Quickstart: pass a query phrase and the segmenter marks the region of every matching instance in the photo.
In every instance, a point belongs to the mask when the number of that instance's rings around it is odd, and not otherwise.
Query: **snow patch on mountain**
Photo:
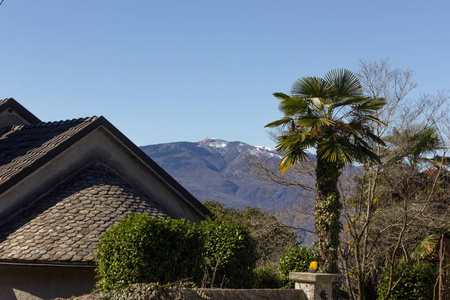
[[[306,196],[300,195],[297,188],[278,185],[258,180],[249,173],[249,157],[256,156],[267,162],[277,171],[277,165],[283,155],[275,149],[264,146],[253,146],[240,141],[229,141],[213,138],[209,138],[194,142],[179,142],[144,146],[140,148],[197,198],[202,202],[213,200],[219,201],[228,206],[239,208],[249,207],[263,207],[269,209],[277,209],[293,203],[305,201]],[[305,180],[299,176],[298,181]]]
[[[267,156],[273,158],[281,159],[282,157],[279,152],[275,149],[269,147],[261,146],[249,146],[248,152],[252,155],[260,155]]]
[[[215,151],[221,154],[221,155],[225,155],[227,153],[230,142],[225,141],[220,139],[212,138],[207,138],[196,142],[196,143],[198,147],[201,147],[206,149],[209,151]]]

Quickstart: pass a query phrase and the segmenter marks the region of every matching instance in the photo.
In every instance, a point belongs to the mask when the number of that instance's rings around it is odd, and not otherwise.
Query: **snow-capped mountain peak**
[[[207,138],[196,142],[200,145],[205,145],[216,148],[225,148],[228,146],[229,142],[227,142],[227,141],[215,138]]]
[[[297,193],[290,195],[287,187],[277,187],[275,191],[271,185],[257,180],[248,173],[249,167],[248,158],[254,155],[270,160],[276,171],[276,165],[281,156],[275,149],[262,146],[254,146],[238,141],[227,141],[215,138],[207,138],[196,142],[179,142],[144,146],[140,148],[152,158],[197,198],[201,201],[215,200],[225,203],[230,206],[237,207],[253,206],[272,207],[275,200],[280,207],[299,198]]]

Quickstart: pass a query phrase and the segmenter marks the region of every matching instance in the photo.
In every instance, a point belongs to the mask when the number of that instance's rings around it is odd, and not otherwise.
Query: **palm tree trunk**
[[[340,216],[340,211],[342,208],[338,186],[338,181],[341,167],[336,163],[325,161],[318,156],[316,171],[317,188],[316,205],[315,227],[318,238],[319,248],[320,246],[321,264],[320,271],[328,273],[339,273],[337,261],[338,259],[339,235],[341,229]]]

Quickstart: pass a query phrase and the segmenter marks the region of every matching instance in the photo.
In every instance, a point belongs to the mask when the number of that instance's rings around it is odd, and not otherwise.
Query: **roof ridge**
[[[46,122],[24,125],[15,126],[1,136],[0,151],[0,187],[3,187],[5,182],[22,171],[43,158],[58,147],[67,142],[76,135],[83,135],[82,131],[86,131],[86,128],[96,126],[103,117],[92,116],[83,118]]]
[[[14,100],[16,99],[10,97],[8,98],[2,99],[0,100],[0,104],[6,103],[8,100]]]
[[[95,116],[92,116],[88,117],[83,117],[70,119],[53,121],[43,122],[33,124],[25,125],[14,126],[13,128],[17,128],[14,130],[21,129],[31,128],[40,127],[44,127],[58,125],[79,123],[86,122],[92,122],[100,118],[101,117]],[[21,126],[20,128],[18,127]]]

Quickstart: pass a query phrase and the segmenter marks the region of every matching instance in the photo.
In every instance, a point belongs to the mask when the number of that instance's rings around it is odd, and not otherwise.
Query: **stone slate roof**
[[[26,119],[31,123],[39,123],[42,121],[25,108],[13,98],[5,98],[7,99],[0,100],[0,112],[2,112],[6,110],[13,109],[20,115]]]
[[[39,197],[32,203],[11,215],[0,220],[0,263],[77,264],[94,265],[93,261],[97,243],[101,235],[112,226],[131,213],[146,214],[157,218],[173,217],[147,197],[134,188],[106,166],[96,163],[92,164],[69,178],[62,178],[59,184]],[[42,122],[13,99],[0,100],[0,113],[10,109],[26,118],[30,125],[14,125],[5,123],[8,127],[0,130],[0,202],[3,194],[13,187],[19,189],[28,189],[22,180],[52,160],[98,128],[103,128],[116,139],[137,158],[147,166],[149,172],[157,177],[177,194],[181,196],[180,200],[200,216],[207,216],[210,212],[175,180],[103,117],[92,117],[53,122]]]
[[[64,142],[99,118],[95,117],[84,118],[62,121],[32,124],[33,125],[21,125],[13,126],[11,130],[2,132],[0,138],[0,184],[1,184],[18,174]]]
[[[177,193],[182,196],[183,200],[201,215],[205,216],[210,214],[209,210],[204,206],[173,178],[158,165],[140,149],[135,145],[102,116],[98,117],[91,117],[62,121],[39,123],[34,123],[30,125],[20,125],[14,126],[9,130],[0,132],[0,195],[14,185],[19,184],[21,180],[45,164],[49,162],[59,153],[60,153],[100,126],[104,127],[135,155],[142,161]]]
[[[0,261],[52,263],[64,263],[93,264],[93,257],[99,237],[109,228],[131,213],[146,214],[160,218],[169,217],[165,212],[149,199],[142,195],[114,173],[99,163],[90,166],[54,189],[31,205],[6,220],[0,227]],[[61,126],[77,126],[83,124],[86,120],[64,124],[49,126],[55,128]]]

